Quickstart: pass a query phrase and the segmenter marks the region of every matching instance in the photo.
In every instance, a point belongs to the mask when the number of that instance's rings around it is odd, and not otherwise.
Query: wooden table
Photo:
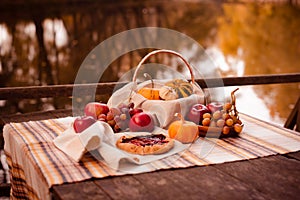
[[[300,192],[300,151],[292,153],[271,156],[245,161],[239,161],[221,164],[181,169],[172,169],[133,175],[128,175],[89,180],[77,183],[66,184],[53,186],[51,189],[53,199],[295,199],[299,198]],[[49,111],[41,117],[39,114],[14,118],[16,119],[9,118],[9,120],[14,122],[36,119],[58,118],[70,115],[70,111]]]
[[[245,161],[241,161],[202,167],[194,167],[185,169],[167,170],[141,174],[135,175],[128,175],[97,180],[91,180],[78,183],[55,186],[52,189],[53,199],[123,199],[292,199],[290,200],[298,199],[300,194],[300,152],[267,157]]]

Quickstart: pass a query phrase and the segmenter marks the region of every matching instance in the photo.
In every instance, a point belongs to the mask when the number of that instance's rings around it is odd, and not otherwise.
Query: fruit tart
[[[142,135],[132,136],[122,136],[117,140],[116,145],[119,149],[123,150],[129,153],[141,155],[153,155],[162,154],[167,152],[171,150],[174,146],[174,139],[172,139],[165,135],[161,133],[157,134]]]

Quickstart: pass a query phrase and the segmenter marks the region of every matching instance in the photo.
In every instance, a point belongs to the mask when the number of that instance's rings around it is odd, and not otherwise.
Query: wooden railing
[[[96,94],[106,94],[111,95],[115,87],[121,87],[128,83],[126,82],[110,82],[106,83],[77,84],[56,85],[40,86],[14,87],[10,87],[0,88],[0,100],[17,99],[35,98],[58,97],[67,97],[72,96],[73,90],[75,87],[77,91],[81,93],[77,95],[84,95],[91,94],[91,92],[96,86]],[[278,84],[293,83],[300,82],[300,73],[290,73],[292,74],[269,75],[244,76],[242,77],[225,77],[221,79],[219,78],[196,79],[196,81],[201,88],[213,87],[234,86],[252,85],[269,84]]]

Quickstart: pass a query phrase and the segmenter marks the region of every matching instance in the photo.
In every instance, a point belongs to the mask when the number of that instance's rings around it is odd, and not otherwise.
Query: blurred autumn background
[[[235,1],[175,0],[116,1],[45,0],[41,1],[30,0],[25,3],[21,0],[15,1],[3,0],[0,4],[0,87],[7,87],[62,84],[73,84],[79,68],[84,59],[93,48],[106,39],[120,32],[139,27],[163,27],[181,32],[192,38],[202,45],[217,65],[220,73],[223,77],[265,74],[275,74],[300,72],[300,1],[296,0],[264,1]],[[265,120],[283,124],[300,94],[300,83],[293,84],[246,86],[240,87],[238,99],[238,110]],[[70,108],[72,103],[70,98],[49,98],[45,99],[10,100],[0,102],[0,114],[4,115],[12,113],[51,109]],[[122,74],[135,67],[138,61],[145,55],[146,51],[137,51],[124,55],[109,66],[101,81],[118,81]],[[233,88],[227,88],[228,92]]]

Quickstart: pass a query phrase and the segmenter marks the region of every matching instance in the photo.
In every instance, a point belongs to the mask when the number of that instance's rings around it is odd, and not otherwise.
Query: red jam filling
[[[122,143],[130,143],[134,144],[138,146],[149,146],[157,144],[162,144],[167,143],[169,142],[165,140],[166,138],[167,137],[162,134],[156,134],[158,135],[154,135],[138,136],[130,138],[124,138],[122,139]]]

